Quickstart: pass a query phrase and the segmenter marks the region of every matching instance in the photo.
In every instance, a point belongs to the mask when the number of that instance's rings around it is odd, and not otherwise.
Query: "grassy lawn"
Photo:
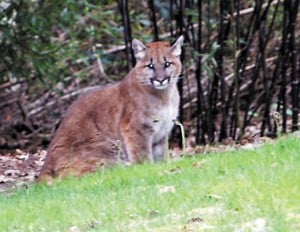
[[[117,167],[78,179],[71,179],[55,182],[53,186],[34,185],[27,189],[21,189],[11,194],[0,194],[0,231],[125,231],[254,231],[300,231],[300,139],[292,136],[280,139],[274,144],[268,144],[257,150],[243,150],[188,157],[164,163],[138,165],[126,168]]]

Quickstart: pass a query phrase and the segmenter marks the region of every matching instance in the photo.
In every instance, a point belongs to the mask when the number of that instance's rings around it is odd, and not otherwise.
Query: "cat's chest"
[[[171,130],[174,124],[173,120],[177,119],[178,113],[178,108],[177,104],[171,104],[173,105],[169,105],[162,107],[160,107],[156,113],[153,116],[152,122],[153,124],[154,133],[153,137],[154,143],[158,142],[168,134]]]

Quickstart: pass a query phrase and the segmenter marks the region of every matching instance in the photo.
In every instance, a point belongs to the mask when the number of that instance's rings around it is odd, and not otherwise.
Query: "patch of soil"
[[[44,161],[46,154],[46,150],[40,150],[35,153],[30,153],[17,149],[14,153],[0,154],[0,193],[9,190],[7,189],[12,189],[23,186],[27,187],[29,183],[34,182],[41,168],[44,163]]]

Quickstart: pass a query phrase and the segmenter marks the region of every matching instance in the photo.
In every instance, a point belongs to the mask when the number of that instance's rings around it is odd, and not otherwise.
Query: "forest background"
[[[31,151],[47,147],[67,108],[80,94],[95,85],[103,85],[121,80],[134,65],[130,42],[134,37],[147,43],[156,40],[174,41],[182,33],[185,37],[184,53],[182,59],[184,64],[183,77],[178,84],[181,97],[180,114],[179,120],[184,124],[188,146],[219,142],[227,143],[252,141],[258,136],[276,137],[278,134],[298,130],[299,126],[300,52],[300,29],[299,0],[264,0],[246,1],[230,0],[131,0],[106,1],[68,0],[3,0],[0,4],[0,154],[16,148]],[[175,131],[172,140],[181,144],[179,130]]]

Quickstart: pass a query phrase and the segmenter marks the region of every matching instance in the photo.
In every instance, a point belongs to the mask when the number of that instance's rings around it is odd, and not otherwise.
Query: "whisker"
[[[145,86],[150,86],[152,84],[147,81],[140,81],[141,84]]]

